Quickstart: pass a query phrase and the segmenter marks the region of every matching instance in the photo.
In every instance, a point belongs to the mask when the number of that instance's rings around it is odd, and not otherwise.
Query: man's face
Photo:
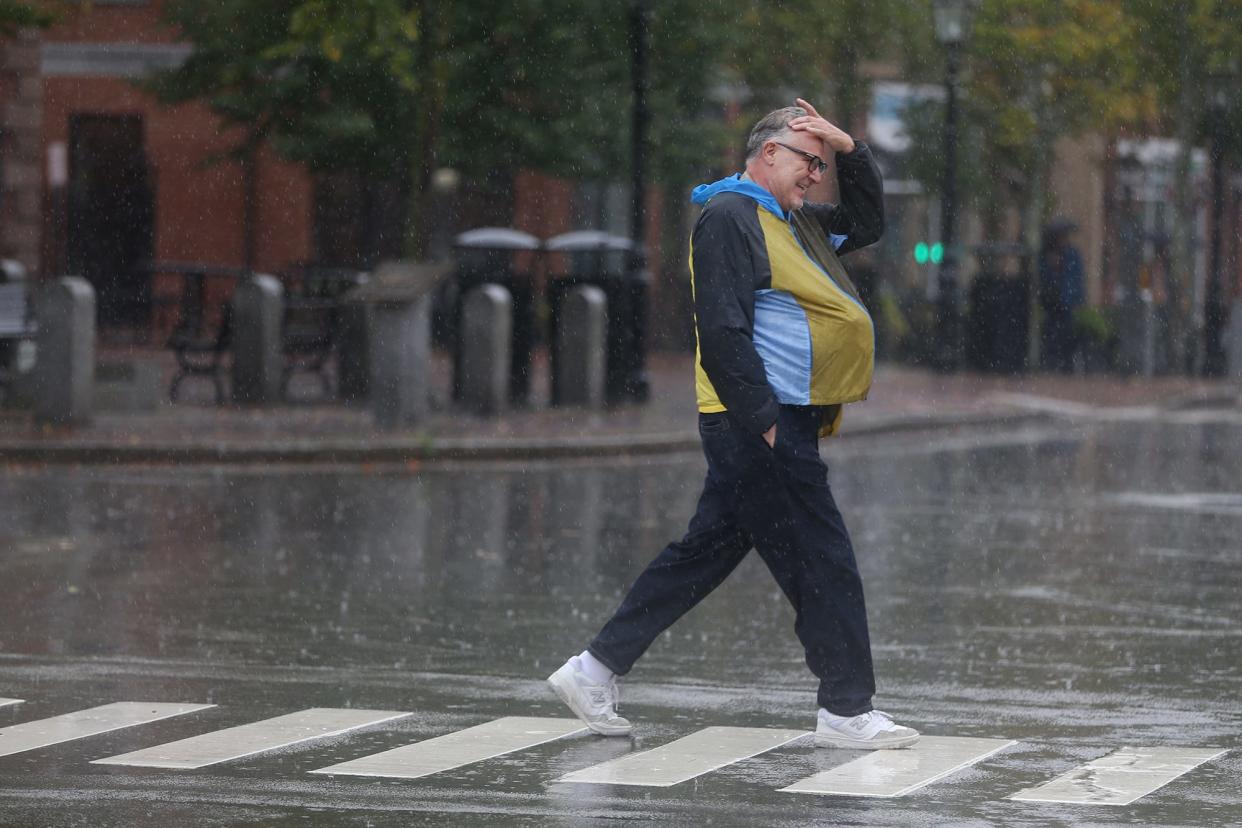
[[[788,130],[778,141],[771,141],[765,147],[765,154],[770,152],[773,164],[769,169],[769,189],[785,211],[797,210],[803,205],[808,188],[822,180],[822,173],[812,167],[813,162],[795,149],[823,160],[824,147],[820,139],[805,132]]]

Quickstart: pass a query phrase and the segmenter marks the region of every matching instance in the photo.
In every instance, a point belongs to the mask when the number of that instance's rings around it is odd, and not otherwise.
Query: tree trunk
[[[1169,267],[1166,276],[1166,307],[1168,316],[1167,349],[1170,370],[1179,373],[1186,371],[1187,343],[1189,321],[1188,304],[1194,269],[1194,233],[1196,225],[1196,201],[1191,175],[1196,123],[1200,115],[1194,82],[1191,49],[1181,51],[1179,59],[1179,79],[1175,121],[1178,152],[1173,173],[1174,197],[1174,214],[1170,229]],[[1183,7],[1178,16],[1178,26],[1183,38],[1190,37],[1186,12]]]
[[[1039,370],[1042,352],[1039,295],[1040,291],[1038,262],[1042,239],[1042,230],[1048,209],[1048,195],[1051,167],[1055,157],[1055,134],[1052,127],[1062,121],[1054,116],[1053,108],[1046,99],[1044,89],[1038,91],[1037,141],[1035,147],[1034,163],[1031,171],[1022,218],[1022,243],[1028,255],[1028,323],[1027,362],[1029,370]]]
[[[430,224],[434,219],[431,208],[434,195],[431,188],[432,175],[435,169],[441,120],[444,105],[447,67],[440,57],[443,53],[445,29],[440,18],[441,8],[437,0],[423,0],[419,18],[421,27],[417,76],[421,85],[418,95],[420,103],[415,133],[412,137],[409,172],[410,176],[404,252],[409,259],[421,260],[426,257],[431,236]]]
[[[1167,348],[1170,371],[1181,373],[1187,369],[1187,342],[1190,324],[1188,304],[1193,281],[1194,259],[1193,239],[1196,207],[1191,178],[1193,133],[1179,127],[1178,132],[1179,147],[1174,170],[1174,200],[1175,216],[1171,222],[1169,266],[1166,276],[1166,305],[1168,317]]]

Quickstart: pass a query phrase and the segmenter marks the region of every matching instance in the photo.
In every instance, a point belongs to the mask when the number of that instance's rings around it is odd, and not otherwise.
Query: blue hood
[[[725,192],[734,192],[749,197],[766,209],[783,220],[787,220],[787,215],[770,192],[754,182],[742,179],[741,174],[735,174],[712,183],[700,185],[693,190],[691,199],[694,204],[703,205],[716,195]]]
[[[700,185],[694,188],[691,198],[692,202],[699,205],[704,205],[713,197],[723,192],[734,192],[748,197],[784,221],[789,221],[788,217],[771,193],[756,183],[741,178],[741,174],[736,174],[712,183]],[[834,250],[838,250],[849,236],[827,233]]]

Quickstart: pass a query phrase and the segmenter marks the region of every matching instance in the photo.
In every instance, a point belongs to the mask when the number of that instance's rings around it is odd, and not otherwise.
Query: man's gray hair
[[[757,122],[750,132],[746,147],[746,160],[748,161],[757,156],[765,143],[776,138],[787,131],[789,122],[794,119],[808,114],[804,108],[797,106],[789,106],[772,111]]]

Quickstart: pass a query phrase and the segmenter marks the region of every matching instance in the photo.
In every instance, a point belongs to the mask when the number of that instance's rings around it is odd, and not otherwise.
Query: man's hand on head
[[[807,132],[819,138],[823,143],[826,151],[841,153],[848,153],[853,151],[855,147],[854,139],[850,135],[821,116],[811,104],[803,99],[797,98],[796,104],[806,110],[808,114],[794,119],[789,122],[789,128],[794,130]]]

